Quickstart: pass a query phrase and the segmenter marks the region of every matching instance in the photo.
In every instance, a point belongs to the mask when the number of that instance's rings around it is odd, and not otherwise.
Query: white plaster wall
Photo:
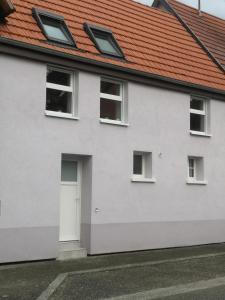
[[[128,128],[99,123],[99,100],[100,76],[78,71],[79,107],[79,121],[48,117],[44,114],[45,98],[46,64],[0,55],[0,136],[1,140],[0,155],[0,199],[2,203],[0,221],[0,245],[2,245],[1,232],[11,228],[11,236],[18,234],[18,229],[37,228],[46,232],[44,239],[51,239],[53,227],[56,233],[48,247],[52,249],[48,255],[35,253],[27,255],[27,259],[55,257],[59,218],[59,202],[61,153],[79,154],[92,157],[92,204],[83,206],[93,209],[90,213],[93,227],[91,238],[91,253],[110,252],[110,248],[118,251],[138,249],[134,242],[135,238],[130,232],[130,239],[126,245],[106,248],[100,241],[110,239],[110,224],[117,224],[118,230],[113,229],[114,234],[120,234],[120,226],[128,226],[124,232],[127,236],[130,224],[153,223],[210,221],[225,220],[224,182],[225,174],[225,142],[224,138],[225,128],[225,102],[211,100],[211,138],[189,136],[189,95],[138,84],[130,82],[128,86],[129,107]],[[153,152],[153,174],[157,181],[156,183],[131,183],[132,169],[132,156],[134,150]],[[205,157],[205,178],[209,183],[205,186],[190,186],[186,184],[187,174],[187,155],[197,155]],[[225,235],[222,231],[216,241],[209,236],[207,242],[223,241]],[[0,257],[13,242],[13,237],[0,251]],[[154,242],[149,240],[142,248],[155,248]],[[32,231],[30,231],[28,245],[32,244]],[[12,260],[13,253],[9,258],[5,253],[4,260]],[[178,244],[167,241],[162,246]],[[95,226],[102,227],[99,234]],[[96,215],[95,208],[99,208],[100,212]],[[86,216],[84,223],[88,222]],[[47,228],[51,228],[49,234]],[[20,256],[17,260],[23,260]],[[90,214],[85,212],[85,216]]]
[[[225,169],[224,165],[225,157],[225,145],[223,137],[225,129],[225,121],[223,116],[225,112],[225,103],[213,100],[211,102],[211,126],[212,138],[191,136],[189,132],[189,95],[163,90],[131,83],[129,87],[129,128],[123,129],[105,125],[100,128],[100,132],[104,132],[104,139],[101,145],[99,140],[99,153],[102,146],[106,150],[101,152],[101,156],[96,157],[95,163],[101,171],[95,178],[95,185],[99,187],[101,182],[103,187],[96,192],[96,205],[101,209],[101,213],[93,217],[93,223],[115,223],[165,221],[182,221],[224,219],[225,214],[224,187]],[[132,154],[133,150],[153,151],[153,174],[157,181],[155,184],[147,183],[133,183],[129,180],[132,173]],[[205,186],[191,186],[186,184],[187,174],[187,155],[203,156],[205,160],[205,178],[209,183]],[[112,154],[113,159],[109,159],[109,153]],[[161,158],[158,153],[162,153]]]

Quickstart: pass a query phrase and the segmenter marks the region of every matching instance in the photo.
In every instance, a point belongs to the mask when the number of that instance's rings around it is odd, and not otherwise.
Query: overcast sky
[[[202,10],[215,15],[224,19],[225,19],[225,0],[201,0],[202,4]],[[198,0],[179,0],[179,1],[189,5],[192,6],[197,7],[198,5]],[[151,5],[153,1],[154,0],[135,0],[147,4]]]

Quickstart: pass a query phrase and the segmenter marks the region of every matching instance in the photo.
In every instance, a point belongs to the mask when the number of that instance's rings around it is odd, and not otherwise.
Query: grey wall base
[[[39,260],[44,259],[56,258],[58,254],[58,227],[32,227],[30,228],[12,228],[0,229],[0,263],[14,262],[19,261]]]
[[[188,246],[205,244],[225,242],[225,220],[206,220],[208,221],[172,222],[159,222],[123,224],[96,224],[86,227],[85,233],[91,229],[91,245],[89,250],[89,241],[85,240],[87,248],[89,254],[99,254],[129,251],[163,248]],[[58,258],[58,227],[32,227],[30,228],[12,228],[0,229],[0,240],[5,242],[0,244],[0,263]]]
[[[92,235],[91,252],[88,254],[96,254],[129,251],[163,248],[188,246],[205,244],[225,242],[225,220],[219,220],[213,221],[209,220],[207,221],[175,222],[159,222],[145,223],[123,224],[100,224],[92,225]]]

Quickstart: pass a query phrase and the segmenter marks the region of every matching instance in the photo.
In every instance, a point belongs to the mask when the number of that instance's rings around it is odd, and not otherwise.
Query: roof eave
[[[11,54],[6,51],[1,50],[1,45],[24,50],[27,50],[34,53],[39,53],[44,55],[48,55],[52,57],[56,57],[65,59],[88,65],[90,65],[107,69],[136,76],[162,82],[165,84],[170,84],[175,85],[178,87],[186,87],[191,89],[195,89],[199,91],[206,92],[221,100],[225,100],[225,90],[222,90],[209,87],[179,80],[151,73],[140,71],[122,66],[118,66],[110,63],[101,62],[93,59],[82,57],[77,55],[73,55],[58,51],[34,45],[29,44],[22,42],[10,39],[4,37],[0,37],[0,52],[7,54]],[[17,53],[12,53],[15,55]]]

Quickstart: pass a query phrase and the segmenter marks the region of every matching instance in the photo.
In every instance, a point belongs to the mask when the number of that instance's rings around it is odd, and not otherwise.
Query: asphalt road
[[[225,300],[225,244],[212,245],[197,247],[174,249],[146,251],[133,253],[92,257],[73,261],[62,262],[54,261],[43,262],[5,266],[0,266],[0,299],[21,300],[80,300],[91,300],[100,299],[123,300],[147,299],[170,300]]]
[[[181,261],[173,261],[138,267],[132,267],[108,271],[102,271],[77,275],[77,274],[68,275],[55,291],[50,298],[52,300],[62,300],[79,299],[92,300],[113,298],[118,299],[132,298],[139,299],[159,299],[164,297],[162,296],[173,295],[168,299],[180,299],[180,294],[186,291],[188,292],[193,290],[198,289],[197,294],[201,295],[204,288],[213,287],[215,292],[221,294],[221,285],[225,284],[225,255],[212,257],[194,258]],[[203,296],[207,294],[204,290]],[[192,299],[190,295],[188,299]],[[225,299],[225,292],[223,299]],[[218,278],[220,279],[218,283]]]

